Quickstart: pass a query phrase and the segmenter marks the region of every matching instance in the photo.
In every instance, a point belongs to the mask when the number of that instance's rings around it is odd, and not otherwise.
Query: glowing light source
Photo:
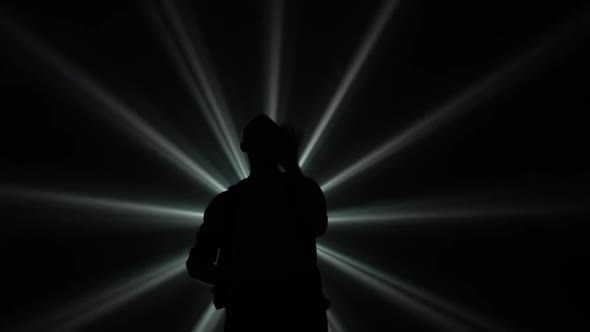
[[[167,219],[157,220],[158,225],[169,226],[193,227],[197,224],[196,220],[202,220],[203,215],[203,211],[181,209],[136,202],[107,198],[103,198],[77,194],[31,189],[20,189],[4,189],[0,190],[0,196],[6,196],[19,199],[40,200],[46,202],[56,203],[110,212],[118,212],[147,215],[151,217],[168,217]],[[157,221],[152,218],[144,218],[141,224],[145,224],[150,221]]]
[[[87,74],[67,60],[64,56],[44,43],[34,35],[27,31],[5,15],[1,15],[1,27],[7,31],[19,42],[37,56],[53,70],[60,73],[69,84],[93,99],[83,103],[90,108],[95,107],[97,103],[104,109],[117,116],[118,120],[128,124],[133,130],[132,134],[146,147],[153,150],[184,172],[214,192],[219,192],[225,190],[226,186],[210,174],[201,166],[149,124],[124,103],[101,86]]]
[[[449,302],[436,297],[423,290],[404,281],[381,272],[374,268],[339,253],[324,246],[318,245],[318,256],[338,270],[355,278],[360,282],[374,290],[412,313],[427,319],[432,323],[446,330],[453,331],[472,331],[476,327],[481,330],[501,330],[497,325]]]
[[[271,1],[271,7],[270,43],[269,48],[270,52],[269,61],[269,70],[267,82],[268,86],[266,100],[267,98],[266,108],[266,112],[269,117],[275,121],[278,121],[278,106],[280,87],[280,82],[279,77],[280,73],[282,42],[281,34],[283,26],[284,2],[283,0],[277,0],[275,1]]]
[[[201,332],[214,331],[216,327],[220,322],[223,317],[223,313],[219,310],[216,310],[213,304],[209,304],[203,313],[195,326],[192,331],[195,332]]]
[[[385,159],[390,157],[419,139],[430,134],[461,114],[473,109],[484,101],[503,91],[530,72],[534,64],[538,64],[537,58],[557,49],[563,36],[571,32],[573,26],[566,26],[543,39],[540,43],[519,54],[506,64],[482,79],[476,82],[460,93],[445,102],[421,120],[401,133],[391,137],[383,143],[342,170],[321,185],[324,192],[328,192],[355,176]]]
[[[354,56],[342,79],[323,114],[318,124],[315,128],[300,157],[299,163],[303,169],[311,156],[313,151],[318,147],[320,138],[327,130],[329,124],[365,62],[379,37],[398,2],[397,0],[385,0],[370,28],[361,45]]]
[[[217,123],[217,127],[221,132],[225,140],[225,144],[229,147],[233,159],[238,167],[237,173],[243,178],[247,177],[247,167],[243,155],[238,146],[240,140],[237,135],[235,127],[227,109],[227,106],[222,95],[220,86],[217,80],[211,71],[207,72],[206,68],[211,68],[211,65],[204,66],[202,62],[211,63],[203,60],[203,52],[198,56],[191,38],[184,27],[180,14],[172,1],[162,1],[165,11],[170,19],[179,41],[179,44],[184,52],[190,68],[198,81],[210,106],[210,108]]]

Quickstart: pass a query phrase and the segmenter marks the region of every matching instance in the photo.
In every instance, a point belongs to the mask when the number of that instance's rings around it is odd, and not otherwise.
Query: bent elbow
[[[186,263],[187,270],[190,277],[202,283],[209,285],[214,285],[216,280],[215,275],[215,270],[208,268],[204,268],[203,265],[189,258]]]

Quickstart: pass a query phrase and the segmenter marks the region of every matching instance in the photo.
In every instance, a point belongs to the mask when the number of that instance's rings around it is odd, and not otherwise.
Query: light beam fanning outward
[[[184,252],[159,264],[154,268],[141,272],[117,282],[109,288],[101,289],[72,301],[65,305],[25,325],[17,327],[15,331],[41,331],[62,332],[77,331],[89,324],[93,323],[124,305],[145,294],[186,271],[186,253]]]
[[[355,278],[360,282],[372,288],[378,293],[385,296],[403,309],[407,310],[421,318],[427,318],[432,324],[449,331],[492,331],[503,330],[497,325],[449,302],[436,297],[404,281],[379,271],[374,268],[341,254],[324,246],[318,245],[318,256],[333,267],[342,272]]]
[[[247,166],[243,155],[238,147],[239,139],[236,133],[237,132],[229,114],[225,100],[222,96],[220,86],[217,80],[211,71],[207,72],[206,68],[212,68],[209,61],[205,58],[203,50],[198,56],[194,44],[187,31],[184,26],[180,14],[172,1],[162,1],[165,11],[169,17],[178,38],[179,44],[184,52],[189,65],[193,73],[197,79],[212,110],[218,126],[224,136],[226,144],[232,152],[232,156],[239,168],[237,173],[243,178],[247,177]]]
[[[193,328],[192,332],[203,332],[214,331],[216,326],[218,325],[223,317],[222,311],[216,310],[213,304],[209,304],[201,316],[194,328]]]
[[[159,155],[196,180],[203,184],[213,192],[225,191],[226,187],[186,154],[143,119],[123,102],[110,93],[87,74],[67,60],[64,56],[44,43],[34,35],[20,26],[10,18],[0,12],[0,27],[9,32],[9,34],[52,69],[57,72],[73,87],[80,90],[77,94],[88,95],[92,100],[84,100],[84,106],[92,108],[99,104],[101,109],[109,111],[133,129],[132,135],[145,146],[155,151]]]
[[[453,200],[443,199],[426,202],[415,202],[400,204],[386,204],[348,209],[329,212],[329,218],[330,226],[339,226],[361,224],[373,224],[406,225],[411,226],[422,225],[436,221],[444,221],[445,224],[475,221],[482,218],[508,218],[534,216],[546,216],[554,213],[562,215],[588,211],[588,200],[576,202],[565,202],[541,200],[534,201],[512,200],[499,201],[490,199],[486,201],[463,198]]]
[[[307,143],[299,160],[299,164],[303,169],[309,160],[314,150],[318,147],[321,135],[325,133],[336,111],[345,97],[371,51],[374,47],[387,22],[398,2],[397,0],[384,0],[382,8],[379,8],[378,15],[372,24],[360,47],[358,49],[337,88],[322,116],[311,137]]]
[[[5,196],[18,199],[37,200],[45,202],[63,204],[73,207],[80,207],[104,211],[111,213],[116,212],[120,212],[132,214],[142,214],[151,217],[168,217],[161,220],[157,220],[159,226],[171,226],[192,227],[197,224],[196,220],[201,220],[203,216],[203,211],[189,210],[136,202],[106,198],[95,197],[84,195],[51,191],[47,191],[32,189],[20,189],[4,189],[0,190],[0,197]],[[157,221],[153,218],[143,218],[142,224],[152,221]]]
[[[267,84],[268,85],[267,92],[266,112],[268,116],[276,122],[278,119],[278,110],[280,87],[280,79],[279,81],[281,62],[282,40],[282,36],[284,8],[284,0],[271,1],[271,17],[270,32],[269,49],[270,53],[269,60],[269,64]]]
[[[178,48],[176,43],[171,36],[169,31],[159,12],[152,2],[142,2],[147,15],[165,48],[171,58],[173,63],[177,68],[177,72],[181,77],[198,108],[204,116],[206,121],[222,150],[230,162],[238,178],[243,176],[239,163],[234,154],[234,152],[228,144],[222,130],[218,126],[216,118],[200,88],[199,84],[193,75],[190,67]]]
[[[348,331],[344,326],[343,322],[339,319],[339,317],[335,315],[333,310],[331,307],[327,312],[327,316],[328,322],[329,332],[348,332]]]
[[[571,26],[567,26],[548,36],[539,44],[516,56],[509,62],[483,79],[475,83],[457,95],[447,101],[424,118],[404,131],[390,138],[373,150],[339,172],[321,185],[324,192],[330,191],[353,177],[403,149],[421,138],[430,134],[461,114],[469,110],[473,110],[476,106],[503,91],[509,86],[514,84],[532,71],[532,64],[537,64],[537,58],[548,55],[551,51],[558,50],[562,51],[560,41],[572,31],[573,22]]]

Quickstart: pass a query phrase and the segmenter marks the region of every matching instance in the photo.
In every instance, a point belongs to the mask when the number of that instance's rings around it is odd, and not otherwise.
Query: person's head
[[[279,157],[279,162],[280,164],[286,172],[299,175],[301,174],[297,158],[298,152],[301,136],[294,126],[287,124],[283,124],[281,127],[281,131],[282,137],[281,146]]]
[[[283,136],[281,128],[272,120],[268,116],[260,114],[253,119],[244,127],[242,135],[241,150],[247,153],[251,163],[262,164],[266,166],[270,166],[274,165],[278,167],[281,147],[283,140]]]

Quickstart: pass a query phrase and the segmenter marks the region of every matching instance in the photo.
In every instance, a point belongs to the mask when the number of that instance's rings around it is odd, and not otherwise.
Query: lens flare
[[[398,2],[395,0],[385,0],[382,6],[377,12],[377,16],[373,22],[368,32],[354,56],[342,79],[324,112],[318,124],[315,128],[310,139],[307,143],[299,160],[300,167],[304,168],[311,157],[312,153],[319,145],[321,136],[327,131],[329,124],[360,71],[387,23]]]

